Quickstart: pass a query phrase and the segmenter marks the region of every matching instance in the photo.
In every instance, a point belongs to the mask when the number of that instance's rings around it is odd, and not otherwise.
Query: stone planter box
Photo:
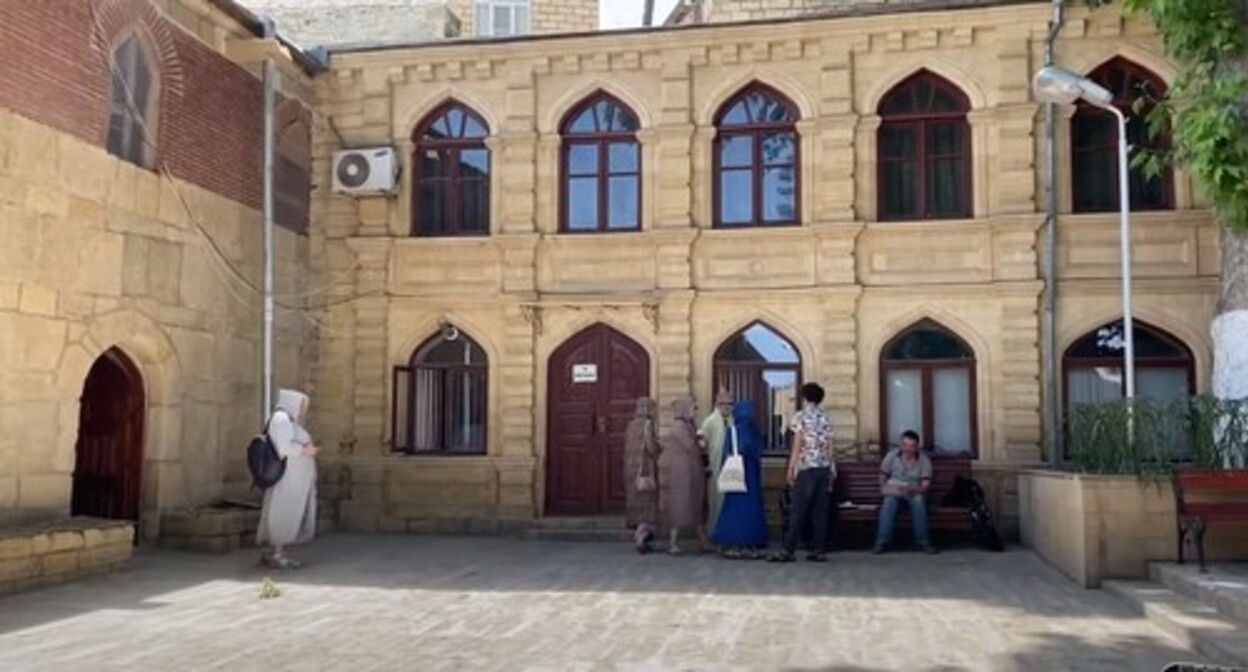
[[[1173,489],[1170,480],[1129,476],[1077,474],[1053,470],[1025,470],[1019,473],[1019,511],[1022,542],[1076,582],[1087,588],[1097,588],[1104,579],[1147,579],[1149,562],[1173,562],[1177,560],[1177,521]],[[1223,560],[1248,559],[1248,539],[1236,529],[1211,528],[1206,540],[1210,558]]]
[[[68,582],[89,576],[113,571],[129,559],[133,553],[135,529],[132,522],[84,518],[72,518],[0,531],[0,595],[4,595]]]

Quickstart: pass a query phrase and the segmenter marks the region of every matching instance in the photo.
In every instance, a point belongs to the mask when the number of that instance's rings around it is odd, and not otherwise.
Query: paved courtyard
[[[79,671],[292,670],[720,670],[1092,670],[1155,671],[1169,661],[1199,659],[1105,593],[1079,589],[1025,550],[995,555],[966,549],[936,556],[836,553],[828,564],[773,565],[698,557],[637,556],[617,545],[503,540],[331,535],[305,551],[306,569],[273,577],[282,591],[276,599],[259,599],[263,573],[253,551],[224,558],[145,550],[125,571],[112,576],[0,600],[0,670]]]

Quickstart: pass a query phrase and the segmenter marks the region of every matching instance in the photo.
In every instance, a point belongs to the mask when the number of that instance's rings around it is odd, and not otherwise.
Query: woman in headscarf
[[[659,517],[658,465],[659,449],[656,431],[655,414],[655,402],[648,398],[639,398],[637,402],[635,417],[626,427],[625,448],[626,502],[627,524],[634,529],[634,542],[639,553],[647,553],[656,531]]]
[[[662,443],[662,457],[666,462],[668,474],[665,482],[667,497],[666,522],[669,529],[669,554],[680,554],[678,539],[681,530],[693,530],[698,538],[702,552],[711,549],[703,525],[703,511],[706,481],[702,452],[695,423],[697,408],[693,398],[678,398],[672,405],[674,421],[665,434]]]
[[[257,545],[268,545],[272,548],[261,556],[261,563],[267,567],[277,569],[294,569],[300,564],[284,554],[285,546],[309,542],[314,538],[317,518],[317,474],[315,458],[319,451],[305,427],[309,398],[301,392],[282,389],[279,393],[276,409],[270,419],[267,434],[279,456],[285,459],[286,466],[282,478],[265,492],[260,523],[257,533]]]
[[[715,486],[722,463],[722,456],[721,452],[728,429],[731,424],[733,398],[725,389],[716,393],[714,410],[702,421],[699,433],[705,444],[705,449],[708,455],[709,475],[707,493],[708,504],[707,517],[707,527],[714,530],[723,502],[722,495]]]
[[[737,402],[732,411],[732,418],[722,451],[723,461],[735,452],[741,456],[744,464],[747,490],[741,493],[724,493],[722,508],[712,535],[712,541],[723,550],[725,557],[734,558],[746,557],[759,558],[762,550],[767,547],[768,535],[761,478],[761,460],[763,449],[763,438],[754,421],[754,403],[748,400]]]

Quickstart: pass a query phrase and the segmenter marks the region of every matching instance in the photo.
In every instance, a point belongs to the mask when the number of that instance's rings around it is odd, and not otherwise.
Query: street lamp
[[[1046,66],[1037,73],[1033,81],[1033,90],[1037,99],[1042,102],[1059,104],[1072,104],[1081,100],[1113,114],[1118,121],[1119,135],[1118,159],[1120,207],[1120,253],[1122,269],[1122,300],[1123,304],[1125,397],[1130,408],[1135,396],[1135,363],[1132,306],[1128,148],[1126,117],[1113,103],[1113,94],[1093,81],[1072,72],[1052,66]]]

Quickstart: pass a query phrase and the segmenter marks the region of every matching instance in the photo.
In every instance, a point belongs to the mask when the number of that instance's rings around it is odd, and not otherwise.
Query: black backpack
[[[253,480],[251,485],[260,490],[266,490],[279,482],[283,477],[286,467],[286,460],[279,455],[270,438],[268,430],[272,420],[272,415],[263,432],[252,439],[247,449],[247,464]]]

